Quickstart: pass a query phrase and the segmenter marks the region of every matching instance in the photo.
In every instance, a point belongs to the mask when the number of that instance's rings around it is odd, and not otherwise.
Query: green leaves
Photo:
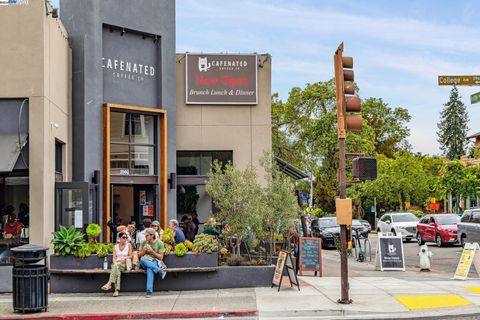
[[[86,233],[90,240],[90,242],[96,242],[96,236],[97,238],[100,234],[102,230],[100,226],[97,224],[89,224],[86,229]]]
[[[449,101],[444,105],[444,109],[441,113],[441,120],[438,126],[439,131],[437,133],[441,149],[447,158],[451,160],[458,159],[465,154],[465,149],[468,142],[466,138],[469,129],[468,127],[469,117],[465,106],[461,100],[461,98],[458,93],[458,89],[454,86],[451,91]]]
[[[59,230],[53,233],[53,238],[51,242],[54,247],[54,252],[63,256],[68,255],[66,254],[76,255],[81,247],[85,244],[84,238],[83,234],[79,231],[73,226],[69,227],[68,229],[63,226],[60,226]]]

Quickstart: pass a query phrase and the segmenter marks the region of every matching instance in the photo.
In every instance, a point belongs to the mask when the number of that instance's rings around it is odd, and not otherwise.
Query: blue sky
[[[436,131],[442,105],[447,101],[451,87],[438,87],[437,75],[480,75],[480,25],[477,20],[480,15],[480,3],[473,1],[344,1],[301,1],[268,0],[258,1],[176,0],[176,38],[177,52],[188,52],[270,53],[272,57],[272,92],[278,92],[282,98],[286,99],[291,88],[297,86],[302,87],[307,83],[327,80],[333,77],[333,53],[342,40],[345,44],[344,54],[354,56],[356,81],[362,98],[373,97],[383,98],[392,107],[400,106],[408,109],[412,115],[410,143],[415,151],[432,154],[439,154]],[[480,91],[480,86],[458,88],[469,113],[471,132],[480,132],[479,114],[480,104],[470,105],[470,94]]]

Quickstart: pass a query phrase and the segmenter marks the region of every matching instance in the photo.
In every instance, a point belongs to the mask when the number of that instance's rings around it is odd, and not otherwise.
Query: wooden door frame
[[[108,241],[110,237],[110,231],[107,226],[111,216],[111,206],[110,199],[111,196],[110,179],[110,113],[112,110],[116,111],[133,112],[145,114],[150,114],[158,116],[159,120],[159,140],[157,144],[158,152],[158,160],[161,164],[157,166],[158,170],[158,176],[160,203],[159,207],[160,223],[162,228],[165,229],[167,222],[167,188],[168,184],[167,165],[167,110],[158,108],[150,108],[127,105],[110,103],[105,103],[103,110],[103,200],[103,210],[104,238]]]

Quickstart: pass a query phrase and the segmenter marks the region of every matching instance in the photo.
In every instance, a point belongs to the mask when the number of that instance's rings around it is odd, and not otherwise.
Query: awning
[[[308,175],[285,161],[277,157],[275,157],[278,166],[281,171],[287,175],[297,180],[306,178],[310,177]]]
[[[0,135],[0,148],[1,152],[0,157],[0,172],[11,172],[15,165],[20,154],[21,149],[26,145],[27,141],[27,133],[21,133],[20,136],[21,145],[19,145],[19,138],[18,134],[4,134]]]

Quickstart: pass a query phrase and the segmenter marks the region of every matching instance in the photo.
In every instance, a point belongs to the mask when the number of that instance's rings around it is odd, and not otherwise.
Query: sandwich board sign
[[[473,262],[478,275],[480,276],[480,258],[478,250],[480,249],[479,243],[466,243],[462,252],[459,263],[458,262],[457,268],[455,272],[454,279],[463,280],[467,278]]]
[[[405,264],[403,246],[403,241],[402,236],[387,235],[383,234],[379,234],[378,239],[378,243],[376,252],[377,258],[375,260],[379,262],[381,271],[396,270],[405,271]]]
[[[282,281],[283,277],[283,270],[286,269],[290,283],[290,286],[296,285],[300,291],[299,281],[298,281],[293,263],[290,253],[286,251],[282,250],[279,253],[277,262],[273,278],[271,287],[278,286],[278,291],[280,291]]]

